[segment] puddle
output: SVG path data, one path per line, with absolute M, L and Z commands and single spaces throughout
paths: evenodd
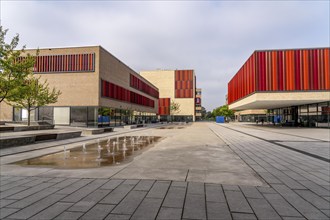
M 124 136 L 126 137 L 115 138 L 104 140 L 100 140 L 99 143 L 86 143 L 84 148 L 83 144 L 82 146 L 43 156 L 25 160 L 14 163 L 15 164 L 25 166 L 33 166 L 50 167 L 68 169 L 90 168 L 94 168 L 106 166 L 114 166 L 126 163 L 132 161 L 134 157 L 154 146 L 161 138 L 157 136 Z

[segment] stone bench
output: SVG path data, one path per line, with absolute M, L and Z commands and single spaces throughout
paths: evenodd
M 126 125 L 125 124 L 124 129 L 132 129 L 137 128 L 144 127 L 147 125 L 141 124 L 134 124 L 132 125 Z
M 69 132 L 49 133 L 43 133 L 26 135 L 11 137 L 1 137 L 0 140 L 0 149 L 5 148 L 19 146 L 27 145 L 42 141 L 59 140 L 69 139 L 79 137 L 81 136 L 82 131 L 69 131 Z
M 114 128 L 112 127 L 106 127 L 104 128 L 92 128 L 84 130 L 83 130 L 82 134 L 85 135 L 91 135 L 100 134 L 106 132 L 113 132 L 114 130 Z

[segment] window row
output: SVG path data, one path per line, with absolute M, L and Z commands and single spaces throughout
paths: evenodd
M 122 101 L 129 102 L 134 104 L 141 105 L 154 108 L 155 105 L 154 100 L 152 100 L 146 97 L 129 90 L 126 89 L 113 83 L 102 80 L 101 83 L 102 84 L 101 89 L 101 93 L 102 97 L 106 97 Z
M 131 74 L 130 75 L 130 85 L 131 87 L 141 91 L 149 95 L 158 99 L 159 97 L 159 92 L 155 89 L 137 77 Z
M 34 72 L 37 73 L 60 72 L 88 72 L 95 71 L 95 55 L 96 54 L 93 53 L 89 54 L 79 54 L 59 55 L 41 56 L 37 56 L 36 59 L 34 67 Z

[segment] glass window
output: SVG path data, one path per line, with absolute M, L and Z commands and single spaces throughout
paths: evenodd
M 87 126 L 87 107 L 71 107 L 70 112 L 71 117 L 70 120 L 70 124 L 73 126 Z
M 49 123 L 53 124 L 53 116 L 54 118 L 53 111 L 53 107 L 45 106 L 43 107 L 39 107 L 38 120 L 44 121 Z
M 309 106 L 309 112 L 317 112 L 317 104 L 312 104 L 310 105 Z
M 98 123 L 98 109 L 100 108 L 96 107 L 88 107 L 87 124 L 87 126 L 92 127 L 97 127 Z
M 22 121 L 21 113 L 21 109 L 19 108 L 14 108 L 14 121 Z

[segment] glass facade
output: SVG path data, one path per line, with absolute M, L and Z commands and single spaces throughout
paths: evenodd
M 330 127 L 329 121 L 330 119 L 329 114 L 330 116 L 330 102 L 324 102 L 320 103 L 317 103 L 305 105 L 297 106 L 293 106 L 284 108 L 272 109 L 268 111 L 268 121 L 276 124 L 280 124 L 284 126 L 290 126 L 313 127 Z
M 43 121 L 47 122 L 51 124 L 57 124 L 74 126 L 81 127 L 111 127 L 128 125 L 132 124 L 149 123 L 154 123 L 158 122 L 158 118 L 156 114 L 152 113 L 141 112 L 129 110 L 111 108 L 107 107 L 88 107 L 84 106 L 74 107 L 54 107 L 44 106 L 46 107 L 41 107 L 36 110 L 31 112 L 31 121 Z M 17 108 L 14 108 L 14 121 L 26 121 L 26 110 Z

